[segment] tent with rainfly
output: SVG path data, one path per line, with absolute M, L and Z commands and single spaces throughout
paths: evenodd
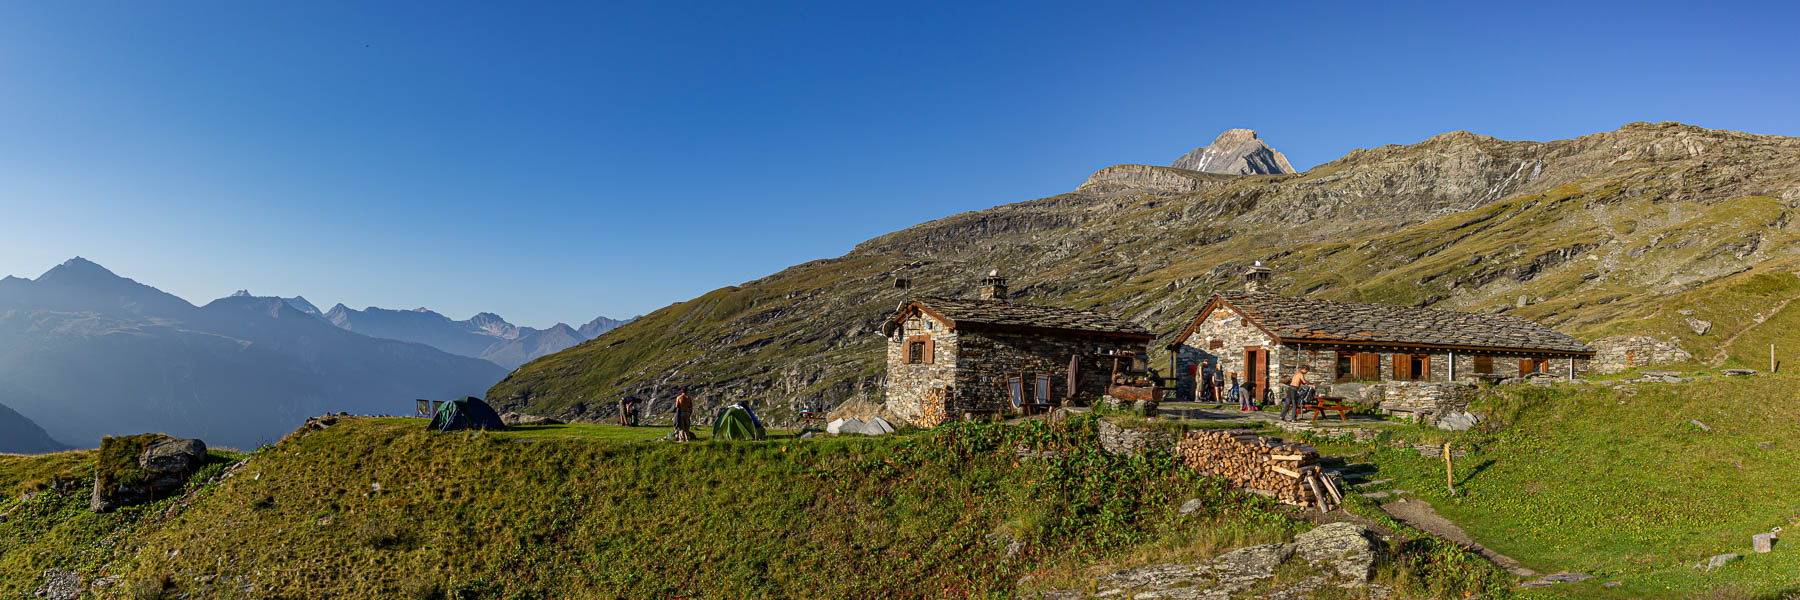
M 759 440 L 764 439 L 766 434 L 763 426 L 760 422 L 748 408 L 740 405 L 735 404 L 724 407 L 718 414 L 714 422 L 713 439 L 724 440 Z
M 429 430 L 446 431 L 476 429 L 504 429 L 505 425 L 497 413 L 481 399 L 473 397 L 464 397 L 442 403 L 437 410 L 428 426 Z

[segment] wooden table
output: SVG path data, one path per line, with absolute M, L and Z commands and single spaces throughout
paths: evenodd
M 1344 398 L 1320 396 L 1312 403 L 1303 405 L 1303 409 L 1312 411 L 1313 415 L 1308 421 L 1314 421 L 1325 416 L 1326 411 L 1334 411 L 1339 414 L 1340 420 L 1347 421 L 1347 413 L 1356 407 L 1344 403 Z

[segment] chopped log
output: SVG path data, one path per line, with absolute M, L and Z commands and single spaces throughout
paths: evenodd
M 1327 512 L 1326 503 L 1324 496 L 1321 492 L 1316 476 L 1305 479 L 1308 485 L 1313 493 L 1313 497 L 1318 503 L 1321 513 Z
M 1270 470 L 1296 479 L 1301 477 L 1301 473 L 1279 467 L 1271 467 Z

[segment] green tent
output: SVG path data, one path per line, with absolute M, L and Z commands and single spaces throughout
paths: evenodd
M 713 431 L 713 439 L 726 440 L 760 440 L 765 438 L 765 430 L 749 411 L 739 406 L 728 406 L 721 410 L 716 419 Z
M 497 413 L 481 399 L 473 397 L 464 397 L 442 403 L 437 410 L 428 426 L 429 430 L 444 431 L 475 429 L 485 430 L 490 429 L 504 429 L 504 424 Z

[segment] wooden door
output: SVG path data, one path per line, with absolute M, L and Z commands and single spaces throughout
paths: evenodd
M 1268 354 L 1266 349 L 1259 347 L 1248 347 L 1245 351 L 1246 384 L 1251 398 L 1255 401 L 1260 402 L 1262 395 L 1268 388 Z

